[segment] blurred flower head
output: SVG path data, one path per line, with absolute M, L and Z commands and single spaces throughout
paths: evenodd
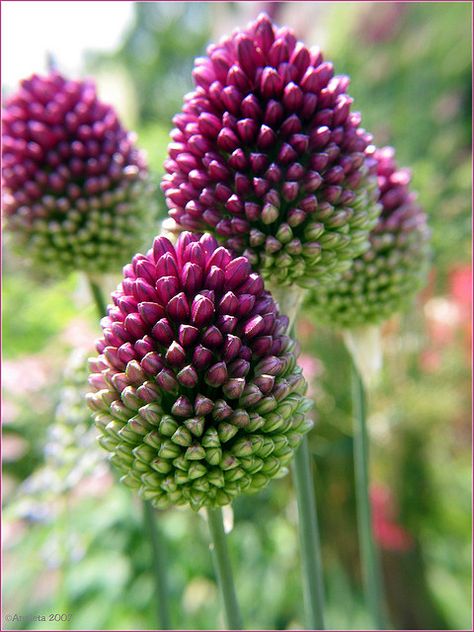
M 168 173 L 161 182 L 172 217 L 181 229 L 210 230 L 230 249 L 246 256 L 254 267 L 273 284 L 309 287 L 333 280 L 349 267 L 352 260 L 368 248 L 368 232 L 374 226 L 380 210 L 376 200 L 376 180 L 370 173 L 374 163 L 363 153 L 372 138 L 360 126 L 360 115 L 351 111 L 352 98 L 347 95 L 348 77 L 335 75 L 332 64 L 324 61 L 319 48 L 309 49 L 298 41 L 291 30 L 274 26 L 266 15 L 208 48 L 208 56 L 196 59 L 193 73 L 196 89 L 185 97 L 182 112 L 173 118 L 175 124 L 165 166 Z
M 84 486 L 88 478 L 94 480 L 94 493 L 100 492 L 103 485 L 107 486 L 110 481 L 105 480 L 106 464 L 102 451 L 97 447 L 96 434 L 90 412 L 84 405 L 84 399 L 87 388 L 87 355 L 81 350 L 76 350 L 71 355 L 65 368 L 59 400 L 54 419 L 49 428 L 44 449 L 44 464 L 23 482 L 15 500 L 15 513 L 31 521 L 42 521 L 54 518 L 57 512 L 61 511 L 61 500 L 65 494 Z
M 3 205 L 7 229 L 13 233 L 17 244 L 23 254 L 54 275 L 63 274 L 76 269 L 91 272 L 109 271 L 124 263 L 142 243 L 146 227 L 150 225 L 152 205 L 151 190 L 144 156 L 135 148 L 133 136 L 123 128 L 113 108 L 98 99 L 94 83 L 90 81 L 70 81 L 54 70 L 46 76 L 35 75 L 21 82 L 20 88 L 8 99 L 2 112 L 2 157 Z
M 124 279 L 112 295 L 113 303 L 102 321 L 103 337 L 96 343 L 99 356 L 90 362 L 92 392 L 87 396 L 101 435 L 100 444 L 111 453 L 111 460 L 123 475 L 122 480 L 157 507 L 189 503 L 193 509 L 227 504 L 240 492 L 260 490 L 272 478 L 283 473 L 302 437 L 313 423 L 304 416 L 310 404 L 303 396 L 306 384 L 296 360 L 295 342 L 286 335 L 289 320 L 280 314 L 260 275 L 253 272 L 246 257 L 234 257 L 209 234 L 199 235 L 183 232 L 174 247 L 164 236 L 157 237 L 146 255 L 136 255 L 124 269 Z
M 395 151 L 390 147 L 376 149 L 372 145 L 365 153 L 376 161 L 381 204 L 383 209 L 377 224 L 370 234 L 370 249 L 354 261 L 351 268 L 343 274 L 340 281 L 331 287 L 320 287 L 311 292 L 309 303 L 313 306 L 317 318 L 322 322 L 348 328 L 380 322 L 406 307 L 425 281 L 430 260 L 429 235 L 425 214 L 416 201 L 416 196 L 409 188 L 411 177 L 408 170 L 398 168 L 395 161 Z
M 387 487 L 380 485 L 372 487 L 370 491 L 370 497 L 372 509 L 372 517 L 374 536 L 381 548 L 392 551 L 404 552 L 413 548 L 414 542 L 412 535 L 399 523 L 396 517 L 396 506 L 391 491 Z

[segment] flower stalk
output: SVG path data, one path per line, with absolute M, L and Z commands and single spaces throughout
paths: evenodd
M 97 282 L 91 275 L 87 275 L 87 279 L 92 297 L 93 297 L 97 312 L 100 318 L 104 317 L 107 312 L 107 306 L 104 297 L 103 293 L 100 286 Z
M 163 539 L 159 532 L 154 509 L 149 501 L 143 501 L 144 523 L 149 536 L 152 551 L 153 571 L 157 601 L 156 605 L 157 609 L 157 618 L 160 630 L 166 630 L 173 629 L 170 622 L 169 601 L 169 595 L 166 571 L 166 564 L 165 553 L 163 545 Z
M 307 437 L 305 437 L 295 456 L 293 471 L 297 498 L 299 521 L 299 531 L 304 583 L 304 591 L 307 627 L 312 630 L 324 630 L 324 595 L 323 576 L 316 503 L 316 497 L 314 491 L 310 452 Z
M 372 528 L 372 516 L 369 492 L 369 444 L 366 421 L 366 395 L 364 385 L 361 377 L 354 362 L 352 360 L 352 390 L 354 433 L 354 457 L 358 530 L 360 554 L 365 596 L 375 629 L 386 629 L 383 595 L 383 580 L 381 568 Z
M 239 630 L 243 629 L 242 619 L 237 599 L 228 549 L 226 539 L 221 508 L 207 508 L 207 514 L 208 522 L 211 538 L 211 547 L 216 575 L 224 606 L 227 628 L 233 630 Z
M 316 500 L 311 463 L 311 458 L 308 440 L 306 435 L 296 453 L 293 468 L 293 478 L 296 492 L 299 521 L 299 530 L 300 548 L 303 573 L 303 586 L 306 622 L 308 629 L 324 630 L 324 586 Z M 288 288 L 277 287 L 272 287 L 272 293 L 275 297 L 281 310 L 288 316 L 290 327 L 290 333 L 296 340 L 295 323 L 306 293 L 305 289 L 295 286 Z

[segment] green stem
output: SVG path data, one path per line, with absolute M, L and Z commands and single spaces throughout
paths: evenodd
M 152 551 L 153 570 L 155 585 L 157 602 L 158 620 L 160 625 L 160 629 L 170 629 L 170 621 L 168 603 L 168 595 L 162 538 L 160 536 L 156 522 L 153 508 L 150 503 L 143 501 L 144 519 L 144 523 L 149 535 Z M 89 276 L 88 277 L 89 286 L 100 318 L 106 315 L 106 309 L 107 305 L 102 291 L 100 285 Z
M 107 310 L 107 304 L 104 297 L 101 287 L 89 276 L 87 276 L 88 281 L 91 293 L 94 300 L 99 318 L 106 316 Z
M 299 520 L 299 531 L 304 584 L 305 606 L 308 630 L 324 630 L 324 594 L 323 577 L 316 504 L 312 473 L 310 452 L 307 437 L 304 437 L 302 443 L 296 452 L 293 471 L 296 490 Z
M 219 508 L 214 509 L 208 508 L 207 512 L 209 528 L 211 536 L 213 558 L 217 579 L 222 596 L 224 604 L 227 625 L 228 629 L 235 630 L 239 630 L 243 629 L 241 616 L 235 590 L 230 560 L 226 542 L 226 537 L 223 523 L 222 510 Z
M 354 434 L 354 458 L 358 529 L 361 564 L 364 587 L 367 602 L 375 628 L 382 630 L 386 628 L 383 598 L 383 582 L 380 562 L 374 540 L 372 526 L 372 516 L 369 492 L 369 444 L 366 421 L 366 395 L 363 382 L 354 362 L 352 360 L 352 387 Z
M 165 554 L 162 541 L 155 518 L 155 512 L 150 502 L 143 501 L 144 517 L 144 521 L 149 537 L 152 549 L 152 554 L 155 588 L 157 599 L 157 612 L 159 625 L 161 630 L 167 630 L 171 629 L 170 621 L 169 600 L 166 573 L 166 563 Z
M 303 586 L 307 629 L 318 630 L 325 630 L 324 619 L 324 586 L 316 500 L 308 439 L 305 435 L 295 455 L 293 470 L 293 476 L 297 500 L 299 523 L 300 552 L 303 574 Z M 286 300 L 280 291 L 280 301 L 285 301 L 289 312 L 286 312 L 290 319 L 290 335 L 296 340 L 296 320 L 299 307 L 303 301 L 304 295 L 303 291 L 299 288 L 289 293 Z

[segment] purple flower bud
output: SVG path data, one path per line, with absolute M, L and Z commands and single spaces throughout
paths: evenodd
M 260 390 L 264 395 L 268 395 L 272 391 L 275 381 L 275 377 L 272 375 L 267 375 L 263 374 L 256 377 L 254 382 Z
M 208 385 L 213 387 L 217 387 L 222 385 L 226 381 L 228 376 L 227 369 L 225 362 L 220 361 L 209 368 L 205 375 L 205 380 Z
M 212 114 L 207 112 L 203 112 L 199 117 L 199 128 L 202 134 L 207 137 L 211 139 L 216 138 L 219 133 L 221 129 L 221 123 L 218 117 Z
M 143 321 L 149 325 L 153 325 L 164 316 L 164 311 L 162 306 L 156 303 L 152 302 L 142 302 L 138 304 L 138 309 Z
M 91 394 L 89 404 L 95 416 L 103 447 L 112 452 L 112 460 L 132 487 L 138 487 L 159 507 L 189 502 L 194 509 L 226 503 L 246 488 L 264 465 L 264 456 L 241 459 L 232 452 L 234 441 L 241 441 L 235 450 L 251 451 L 265 445 L 265 437 L 259 433 L 264 426 L 267 444 L 276 432 L 285 438 L 288 432 L 303 434 L 298 417 L 292 417 L 293 408 L 303 399 L 300 373 L 295 364 L 292 341 L 286 334 L 288 320 L 279 315 L 273 297 L 265 291 L 262 278 L 252 270 L 246 257 L 235 258 L 210 235 L 181 233 L 175 247 L 165 238 L 157 238 L 146 255 L 136 255 L 124 269 L 124 279 L 112 296 L 113 302 L 102 322 L 103 338 L 96 345 L 100 357 L 91 361 Z M 212 269 L 220 270 L 219 283 L 209 288 L 208 280 Z M 270 188 L 266 195 L 269 204 L 279 204 L 278 193 Z M 276 412 L 279 406 L 285 406 L 277 424 L 266 416 Z M 234 194 L 220 186 L 217 194 L 228 201 Z M 281 463 L 273 460 L 266 468 L 277 473 Z M 280 235 L 286 241 L 289 228 L 282 228 Z M 235 472 L 230 478 L 222 472 Z
M 202 327 L 210 322 L 214 315 L 214 303 L 208 298 L 201 294 L 197 294 L 192 302 L 191 311 L 192 322 L 194 323 L 196 327 Z
M 238 354 L 242 345 L 240 338 L 231 334 L 227 334 L 224 346 L 223 353 L 223 357 L 226 362 L 229 362 L 238 356 Z
M 227 402 L 223 400 L 217 400 L 214 406 L 212 416 L 217 421 L 221 421 L 228 418 L 233 414 L 233 410 Z
M 236 317 L 228 315 L 223 315 L 218 317 L 217 321 L 217 325 L 223 334 L 228 334 L 232 333 L 235 329 L 238 322 L 238 320 Z
M 243 331 L 244 335 L 248 338 L 252 338 L 256 336 L 263 330 L 264 326 L 264 321 L 261 316 L 257 315 L 246 322 L 244 326 Z
M 160 389 L 158 385 L 149 381 L 147 381 L 137 388 L 137 394 L 140 399 L 147 403 L 151 403 L 155 401 L 160 392 Z
M 224 271 L 216 266 L 211 266 L 206 278 L 205 283 L 206 288 L 218 290 L 223 286 L 224 280 Z
M 188 388 L 193 388 L 199 383 L 199 378 L 196 370 L 193 366 L 189 365 L 181 370 L 177 375 L 177 378 L 180 384 Z
M 202 343 L 208 347 L 212 349 L 219 347 L 222 345 L 224 339 L 222 334 L 218 327 L 214 326 L 210 326 L 205 332 L 202 337 Z
M 367 160 L 373 165 L 377 172 L 380 203 L 382 207 L 382 214 L 369 236 L 369 250 L 354 260 L 351 267 L 345 272 L 337 285 L 312 291 L 307 300 L 313 308 L 318 319 L 331 325 L 347 328 L 381 322 L 407 306 L 426 279 L 430 255 L 429 239 L 430 235 L 425 214 L 415 201 L 415 195 L 409 190 L 410 176 L 407 170 L 397 168 L 394 151 L 390 146 L 378 149 L 371 145 L 366 151 Z M 338 226 L 345 219 L 332 211 L 325 221 L 326 225 Z M 340 100 L 341 107 L 348 108 L 347 101 Z
M 199 344 L 195 348 L 193 354 L 193 364 L 200 370 L 207 368 L 211 363 L 213 358 L 213 354 L 211 350 Z
M 152 330 L 152 335 L 158 342 L 164 346 L 168 346 L 173 340 L 173 331 L 168 320 L 166 319 L 162 319 L 156 323 Z
M 186 354 L 183 348 L 174 340 L 166 353 L 165 358 L 168 364 L 174 367 L 179 367 L 183 365 L 186 359 Z
M 121 125 L 113 108 L 98 99 L 95 86 L 91 81 L 71 81 L 54 71 L 45 76 L 35 75 L 21 82 L 20 89 L 7 100 L 2 115 L 3 203 L 7 229 L 13 232 L 16 244 L 29 259 L 48 273 L 55 275 L 81 270 L 91 273 L 115 271 L 131 255 L 152 225 L 154 205 L 144 157 L 134 146 L 132 137 Z M 148 278 L 147 270 L 138 273 Z
M 201 416 L 205 416 L 211 413 L 214 407 L 214 402 L 208 398 L 202 395 L 198 394 L 195 399 L 194 410 L 195 414 Z
M 229 373 L 232 377 L 245 377 L 248 373 L 250 369 L 250 362 L 242 357 L 233 361 L 228 367 Z
M 146 326 L 138 314 L 128 314 L 124 320 L 124 324 L 127 331 L 134 337 L 139 338 L 143 336 L 146 332 L 147 328 Z
M 177 384 L 176 380 L 172 371 L 164 367 L 156 377 L 157 383 L 163 391 L 168 392 L 173 392 L 177 390 Z
M 209 50 L 209 56 L 197 59 L 195 72 L 198 89 L 186 96 L 183 112 L 176 119 L 179 133 L 171 144 L 162 187 L 168 199 L 171 217 L 182 227 L 210 227 L 235 254 L 244 254 L 259 271 L 277 285 L 297 284 L 305 288 L 329 283 L 338 278 L 347 262 L 362 254 L 367 245 L 367 235 L 376 222 L 380 209 L 375 200 L 373 166 L 363 153 L 371 141 L 370 135 L 360 128 L 360 117 L 350 112 L 352 100 L 346 93 L 349 78 L 334 74 L 332 63 L 323 62 L 321 53 L 309 51 L 287 28 L 276 29 L 266 17 L 261 17 L 246 28 L 238 30 Z M 306 256 L 305 232 L 325 202 L 349 212 L 338 226 L 323 225 L 320 257 Z M 277 235 L 282 221 L 297 230 L 293 240 L 278 243 Z M 222 283 L 221 275 L 208 267 L 208 286 L 217 289 Z M 199 123 L 198 131 L 206 137 L 207 147 L 196 150 L 196 116 Z M 331 236 L 335 232 L 343 237 L 336 248 Z M 278 204 L 267 197 L 271 191 L 278 196 Z M 285 211 L 280 212 L 280 202 L 285 202 Z M 363 196 L 367 204 L 357 203 Z M 265 225 L 262 239 L 261 223 Z M 226 266 L 216 265 L 225 272 Z
M 153 339 L 147 335 L 141 339 L 136 341 L 134 345 L 135 351 L 142 357 L 143 357 L 154 349 L 155 345 Z
M 182 324 L 179 328 L 179 341 L 182 346 L 186 348 L 194 344 L 199 336 L 199 329 L 191 325 Z
M 233 315 L 237 312 L 239 305 L 239 300 L 235 294 L 231 291 L 228 291 L 222 298 L 219 304 L 219 313 Z
M 178 279 L 174 276 L 166 276 L 162 277 L 159 277 L 155 284 L 158 299 L 162 305 L 167 305 L 172 298 L 178 293 L 179 289 L 179 283 Z
M 168 315 L 173 321 L 177 322 L 181 322 L 186 320 L 189 316 L 190 311 L 188 301 L 185 294 L 181 292 L 169 300 L 167 307 L 167 311 Z
M 243 257 L 236 258 L 228 264 L 225 270 L 225 283 L 232 289 L 234 289 L 241 285 L 248 277 L 251 271 L 250 265 L 247 259 Z

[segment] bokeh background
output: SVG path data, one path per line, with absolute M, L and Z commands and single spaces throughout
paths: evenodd
M 193 57 L 203 54 L 206 44 L 265 10 L 279 23 L 289 24 L 308 45 L 319 44 L 338 72 L 352 75 L 351 94 L 377 144 L 394 144 L 401 164 L 412 168 L 414 186 L 429 215 L 435 253 L 428 285 L 410 312 L 384 325 L 384 371 L 378 385 L 370 394 L 370 432 L 372 443 L 372 497 L 375 533 L 382 555 L 391 620 L 396 629 L 465 629 L 471 627 L 471 468 L 470 375 L 472 276 L 470 264 L 471 136 L 471 3 L 399 3 L 289 2 L 199 3 L 3 2 L 2 45 L 3 96 L 12 91 L 22 77 L 45 70 L 47 56 L 54 56 L 59 69 L 71 75 L 94 75 L 102 98 L 115 104 L 126 124 L 135 130 L 159 181 L 173 115 L 180 107 L 182 95 L 190 89 Z M 36 276 L 12 250 L 4 237 L 3 274 L 3 614 L 71 614 L 71 622 L 4 622 L 4 626 L 26 629 L 147 629 L 156 626 L 148 543 L 142 534 L 140 505 L 123 486 L 116 485 L 98 447 L 78 389 L 84 378 L 84 361 L 100 328 L 84 281 L 78 275 L 56 284 Z M 311 436 L 324 556 L 328 627 L 359 630 L 370 625 L 363 605 L 355 523 L 348 358 L 340 337 L 312 322 L 309 314 L 303 314 L 300 325 L 302 360 L 318 409 L 318 422 Z M 234 527 L 229 539 L 245 619 L 252 628 L 283 629 L 303 627 L 295 505 L 290 477 L 285 477 L 255 496 L 238 498 L 234 507 Z M 189 510 L 172 510 L 158 515 L 166 537 L 172 623 L 178 628 L 218 628 L 222 623 L 204 521 Z M 161 194 L 156 191 L 163 217 L 166 212 Z M 111 289 L 120 276 L 106 280 Z

